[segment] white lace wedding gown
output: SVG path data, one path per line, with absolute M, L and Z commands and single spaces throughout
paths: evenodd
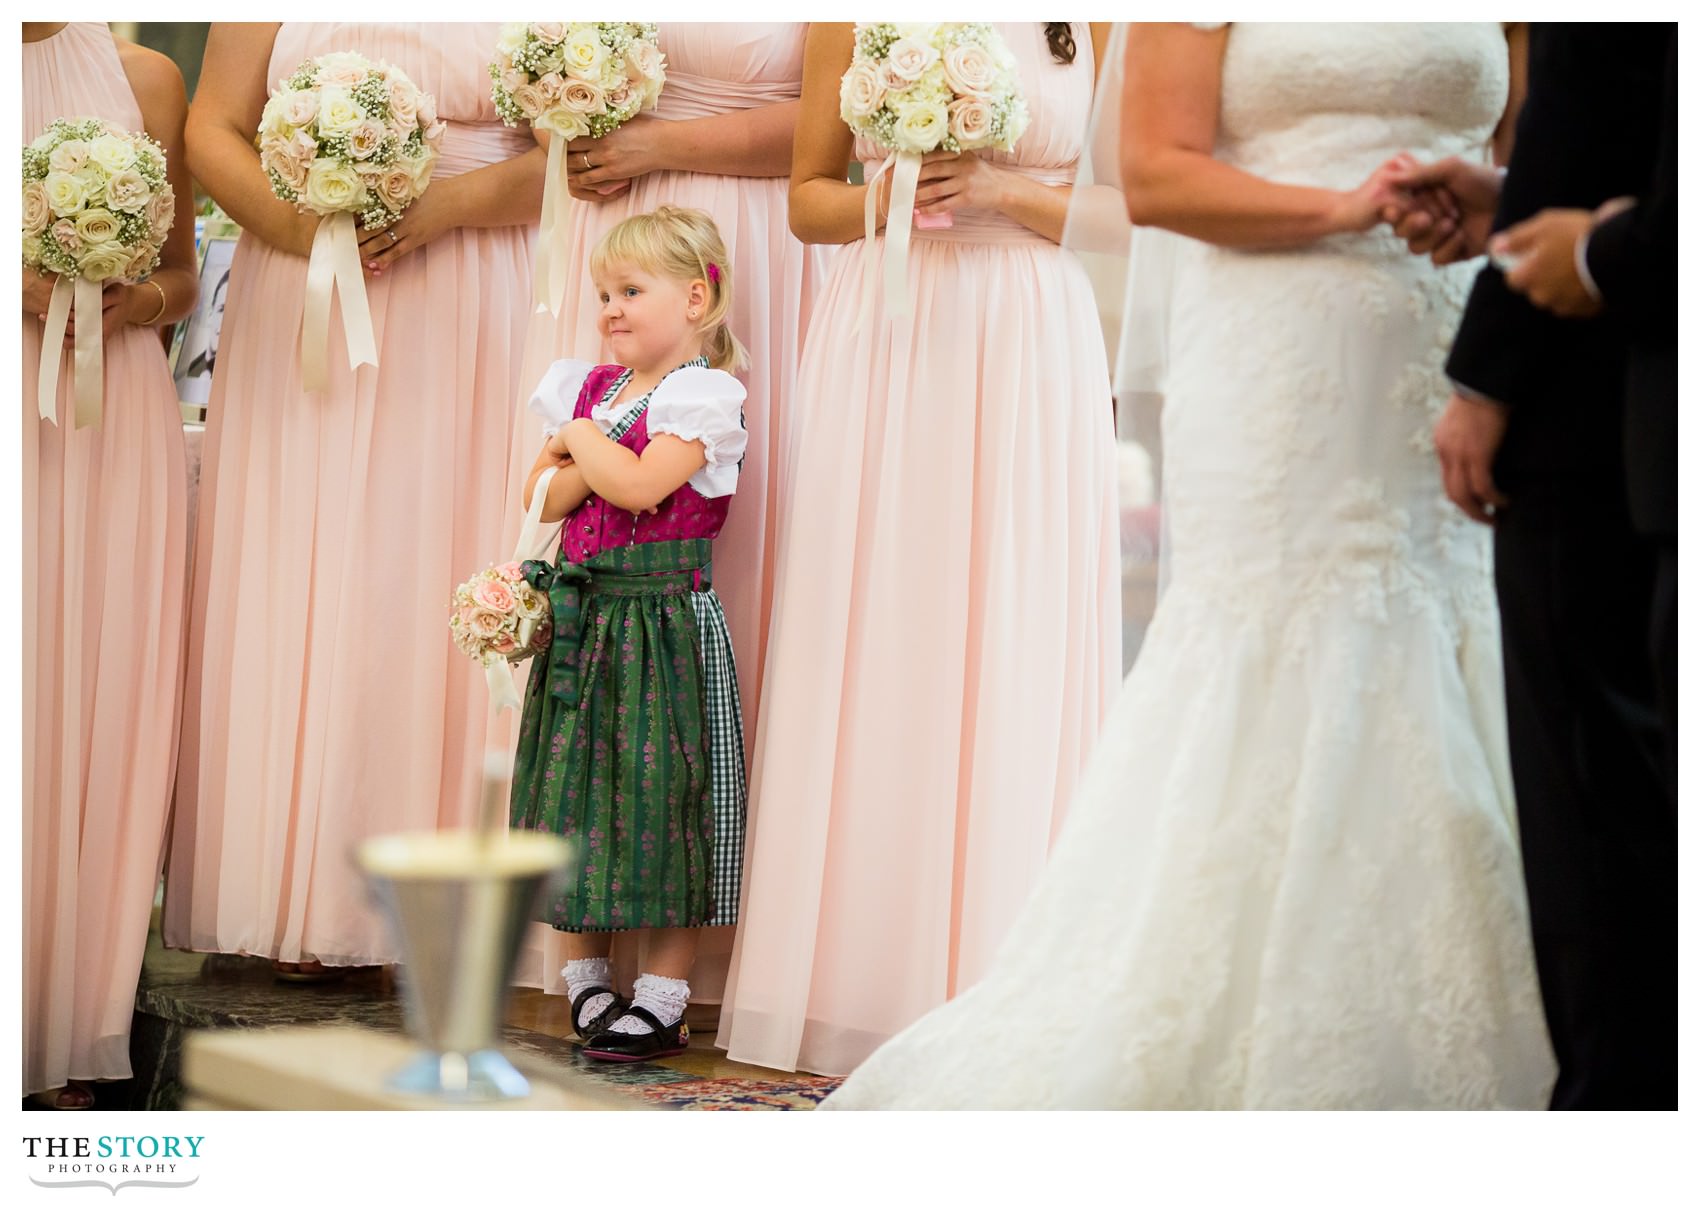
M 1441 369 L 1475 265 L 1436 271 L 1383 230 L 1287 252 L 1237 252 L 1186 241 L 1174 274 L 1164 431 L 1171 580 L 1037 890 L 982 982 L 894 1039 L 852 1074 L 829 1108 L 1539 1108 L 1554 1075 L 1533 965 L 1509 774 L 1489 536 L 1444 500 L 1429 433 L 1448 391 Z M 1481 156 L 1506 102 L 1507 44 L 1497 25 L 1235 25 L 1225 53 L 1218 157 L 1273 180 L 1350 189 L 1391 154 Z

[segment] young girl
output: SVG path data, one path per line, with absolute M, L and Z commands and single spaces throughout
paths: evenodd
M 617 366 L 559 360 L 547 371 L 529 406 L 545 418 L 548 440 L 525 487 L 526 504 L 545 469 L 557 469 L 546 489 L 545 520 L 565 519 L 558 564 L 527 562 L 527 580 L 550 595 L 553 632 L 548 653 L 535 660 L 520 728 L 511 810 L 512 828 L 551 831 L 575 843 L 576 862 L 545 920 L 569 936 L 564 970 L 575 1028 L 593 1059 L 631 1061 L 678 1054 L 689 1039 L 683 1016 L 699 927 L 733 923 L 737 912 L 745 804 L 743 745 L 736 679 L 724 614 L 710 586 L 710 544 L 723 525 L 746 445 L 742 386 L 731 374 L 746 358 L 726 324 L 732 292 L 727 253 L 712 219 L 703 211 L 663 207 L 610 228 L 591 256 L 591 271 L 601 302 L 599 326 Z M 609 966 L 611 931 L 651 930 L 646 964 L 629 1002 L 614 991 Z

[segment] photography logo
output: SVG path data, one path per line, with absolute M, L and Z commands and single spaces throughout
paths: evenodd
M 21 1138 L 31 1183 L 42 1188 L 99 1187 L 115 1194 L 123 1188 L 185 1188 L 197 1183 L 204 1136 L 150 1135 L 105 1135 L 94 1137 L 28 1136 Z

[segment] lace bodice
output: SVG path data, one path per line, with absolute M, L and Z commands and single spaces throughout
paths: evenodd
M 1241 23 L 1230 28 L 1223 66 L 1217 157 L 1271 181 L 1341 188 L 1356 186 L 1379 164 L 1402 150 L 1426 160 L 1455 154 L 1481 156 L 1504 111 L 1510 82 L 1506 37 L 1498 24 L 1486 23 Z

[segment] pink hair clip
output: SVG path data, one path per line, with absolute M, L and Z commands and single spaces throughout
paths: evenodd
M 718 286 L 721 275 L 719 266 L 712 261 L 707 264 L 707 275 L 711 283 Z

